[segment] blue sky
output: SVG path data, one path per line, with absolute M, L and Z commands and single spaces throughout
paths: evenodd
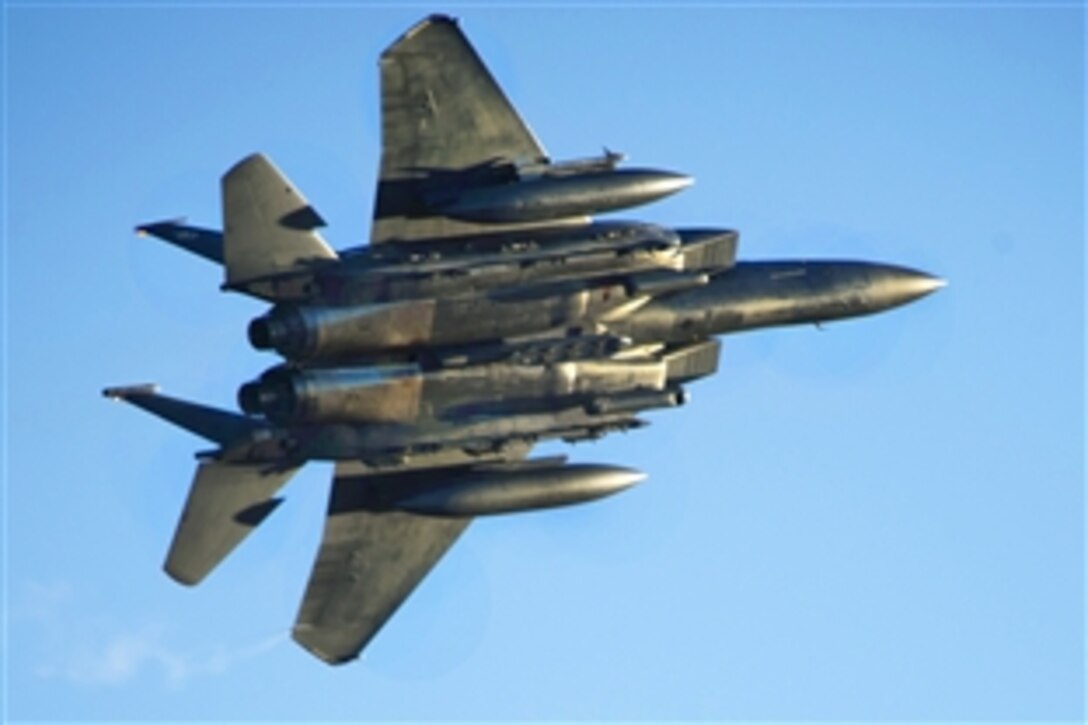
M 93 6 L 4 4 L 5 141 L 4 716 L 11 719 L 520 719 L 911 720 L 1082 719 L 1084 712 L 1084 11 L 1079 5 L 835 6 L 410 7 Z M 650 473 L 646 483 L 600 504 L 477 522 L 355 665 L 332 670 L 287 640 L 320 535 L 330 469 L 314 464 L 286 488 L 287 503 L 206 583 L 190 591 L 171 582 L 160 568 L 202 441 L 98 395 L 104 385 L 155 380 L 175 395 L 232 407 L 236 386 L 273 362 L 246 345 L 244 326 L 263 306 L 220 291 L 216 267 L 130 232 L 136 223 L 184 215 L 194 224 L 219 226 L 218 175 L 258 149 L 275 159 L 330 223 L 326 237 L 339 248 L 366 241 L 380 146 L 376 55 L 422 15 L 451 11 L 554 158 L 593 155 L 604 145 L 628 153 L 632 164 L 676 169 L 696 177 L 693 189 L 626 215 L 670 225 L 719 225 L 740 229 L 742 258 L 843 257 L 902 263 L 948 277 L 950 287 L 910 307 L 860 321 L 726 337 L 719 375 L 695 385 L 687 408 L 655 415 L 652 428 L 569 450 L 575 460 L 631 465 Z

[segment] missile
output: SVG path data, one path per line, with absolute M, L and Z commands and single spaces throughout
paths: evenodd
M 463 517 L 509 513 L 577 504 L 611 495 L 630 487 L 645 478 L 645 473 L 622 467 L 592 464 L 576 464 L 540 467 L 530 464 L 500 466 L 490 469 L 475 469 L 437 482 L 405 486 L 409 490 L 393 500 L 392 507 L 415 514 L 445 517 Z
M 592 400 L 586 406 L 587 412 L 594 415 L 610 415 L 627 412 L 634 413 L 657 408 L 668 408 L 683 405 L 687 402 L 687 392 L 677 387 L 659 391 L 639 391 L 608 397 L 603 397 Z
M 545 175 L 500 185 L 491 185 L 469 188 L 453 201 L 438 205 L 437 210 L 444 215 L 470 221 L 490 223 L 517 223 L 566 218 L 632 207 L 648 203 L 680 191 L 693 183 L 692 178 L 683 174 L 649 169 L 625 169 L 556 176 Z
M 629 296 L 633 297 L 652 296 L 659 296 L 697 287 L 707 284 L 709 277 L 706 273 L 677 273 L 670 270 L 656 270 L 629 276 L 626 281 L 626 288 Z
M 534 339 L 516 342 L 505 341 L 487 344 L 468 345 L 441 349 L 424 358 L 436 366 L 445 367 L 458 367 L 499 362 L 513 362 L 524 365 L 539 365 L 549 363 L 607 358 L 629 346 L 631 342 L 625 338 L 609 335 L 582 334 L 582 335 Z

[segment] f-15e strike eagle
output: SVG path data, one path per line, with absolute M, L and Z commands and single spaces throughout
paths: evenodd
M 852 261 L 736 262 L 737 232 L 724 229 L 670 229 L 643 222 L 596 221 L 589 215 L 638 205 L 675 193 L 691 183 L 685 175 L 658 170 L 620 168 L 621 155 L 554 163 L 495 82 L 453 19 L 433 15 L 414 26 L 381 55 L 382 157 L 370 245 L 337 254 L 316 230 L 325 222 L 269 159 L 257 153 L 242 160 L 222 177 L 223 232 L 160 221 L 137 228 L 224 266 L 226 288 L 273 303 L 269 312 L 251 321 L 247 335 L 254 348 L 276 351 L 284 360 L 238 390 L 239 414 L 159 395 L 153 386 L 107 388 L 104 395 L 129 402 L 216 443 L 219 449 L 201 456 L 164 568 L 176 581 L 193 586 L 202 580 L 281 502 L 275 494 L 308 460 L 336 462 L 324 535 L 292 634 L 299 644 L 328 663 L 344 663 L 358 654 L 475 517 L 584 502 L 618 492 L 643 478 L 639 471 L 608 465 L 570 464 L 563 458 L 526 458 L 536 441 L 591 439 L 644 425 L 640 412 L 683 404 L 685 384 L 715 373 L 720 352 L 716 335 L 775 325 L 813 323 L 879 312 L 917 299 L 944 285 L 941 279 L 903 267 Z

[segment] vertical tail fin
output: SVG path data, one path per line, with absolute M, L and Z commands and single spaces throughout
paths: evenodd
M 305 198 L 268 158 L 259 153 L 244 158 L 222 177 L 223 233 L 223 251 L 227 287 L 238 287 L 253 279 L 303 269 L 308 261 L 336 259 L 337 255 L 315 229 L 326 224 Z
M 204 461 L 199 464 L 164 566 L 165 571 L 178 582 L 189 585 L 196 585 L 233 551 L 283 500 L 272 496 L 294 475 L 298 468 L 273 468 L 266 464 L 235 464 L 216 461 Z

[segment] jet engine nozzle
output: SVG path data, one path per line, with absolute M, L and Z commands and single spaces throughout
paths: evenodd
M 238 404 L 246 414 L 261 416 L 280 424 L 353 422 L 357 423 L 402 422 L 413 420 L 418 413 L 421 379 L 418 367 L 414 365 L 316 370 L 294 370 L 274 367 L 256 380 L 242 385 L 238 392 Z
M 274 347 L 270 321 L 267 317 L 260 317 L 251 321 L 247 329 L 247 336 L 252 346 L 258 350 L 268 350 Z
M 239 388 L 237 398 L 240 409 L 249 416 L 262 416 L 277 421 L 290 419 L 299 405 L 298 389 L 294 383 L 293 374 L 285 370 L 275 369 L 264 374 L 259 380 L 246 383 Z
M 248 415 L 255 416 L 260 415 L 264 415 L 265 409 L 265 401 L 262 392 L 264 390 L 260 384 L 255 382 L 250 382 L 242 385 L 238 392 L 238 403 L 241 410 Z
M 281 307 L 251 321 L 248 327 L 248 338 L 254 348 L 260 350 L 274 350 L 288 359 L 297 360 L 362 354 L 376 350 L 413 346 L 427 341 L 431 333 L 434 300 L 422 299 L 401 302 L 368 304 L 349 306 L 315 306 Z

